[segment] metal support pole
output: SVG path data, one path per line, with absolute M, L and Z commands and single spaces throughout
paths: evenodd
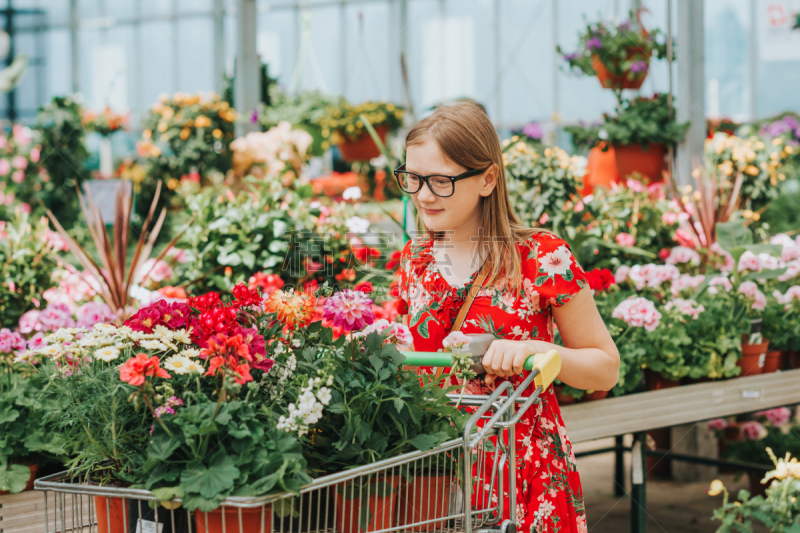
M 624 450 L 625 452 L 623 436 L 615 436 L 615 473 L 614 494 L 617 498 L 625 495 L 625 482 L 624 477 L 625 473 L 624 464 Z
M 701 165 L 706 134 L 705 113 L 704 56 L 704 1 L 689 2 L 681 0 L 678 4 L 678 32 L 680 43 L 678 50 L 678 122 L 690 121 L 690 127 L 685 140 L 678 148 L 678 183 L 687 184 L 691 181 L 691 168 Z
M 12 0 L 9 0 L 6 12 L 6 31 L 9 37 L 9 46 L 8 55 L 6 61 L 6 66 L 9 66 L 13 60 L 15 53 L 15 48 L 14 43 L 15 37 L 14 22 L 13 20 L 15 15 Z M 8 103 L 8 117 L 11 123 L 17 121 L 16 98 L 16 87 L 8 93 L 6 98 Z
M 214 0 L 213 5 L 213 25 L 214 41 L 213 74 L 215 84 L 221 87 L 225 70 L 224 24 L 224 0 Z M 222 89 L 217 92 L 222 92 Z
M 348 60 L 347 48 L 348 44 L 347 37 L 346 2 L 342 1 L 339 7 L 339 29 L 341 38 L 339 55 L 340 59 L 341 95 L 345 97 L 345 91 L 348 84 L 347 74 L 348 64 L 347 60 Z
M 552 50 L 551 56 L 553 59 L 553 84 L 552 88 L 553 92 L 552 111 L 551 115 L 554 123 L 558 126 L 560 122 L 559 103 L 560 103 L 559 96 L 559 70 L 560 58 L 556 52 L 556 48 L 558 44 L 558 29 L 559 25 L 558 12 L 558 4 L 557 0 L 552 0 L 552 24 L 553 38 L 551 50 Z
M 634 434 L 631 467 L 631 533 L 646 533 L 646 449 L 646 432 L 638 432 Z
M 750 20 L 748 66 L 749 88 L 749 117 L 751 121 L 756 119 L 758 115 L 757 104 L 758 78 L 758 60 L 757 56 L 758 50 L 758 28 L 757 24 L 758 18 L 758 4 L 756 0 L 750 0 Z
M 501 15 L 500 0 L 494 0 L 493 7 L 493 27 L 494 47 L 493 51 L 494 57 L 494 71 L 495 89 L 493 106 L 494 108 L 494 118 L 495 128 L 500 126 L 502 119 L 501 107 L 502 97 L 502 77 L 501 54 Z
M 72 93 L 78 93 L 80 90 L 79 76 L 80 78 L 79 65 L 78 26 L 79 24 L 77 0 L 70 0 L 70 21 L 71 57 L 72 87 Z
M 256 49 L 256 0 L 237 0 L 237 56 L 234 88 L 236 107 L 242 118 L 237 124 L 237 134 L 241 136 L 246 133 L 258 130 L 258 125 L 250 122 L 250 116 L 257 107 L 259 102 L 260 86 L 260 77 L 259 62 Z

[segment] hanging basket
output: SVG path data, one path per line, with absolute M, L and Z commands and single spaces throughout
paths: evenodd
M 345 140 L 338 146 L 343 159 L 350 162 L 363 161 L 368 161 L 381 155 L 380 151 L 367 130 L 356 139 L 352 141 L 343 131 L 339 131 L 340 136 Z M 384 145 L 389 131 L 388 126 L 384 125 L 378 125 L 375 130 Z
M 596 73 L 598 79 L 603 87 L 609 89 L 639 89 L 648 75 L 650 58 L 646 51 L 643 47 L 630 47 L 626 53 L 626 60 L 632 60 L 638 57 L 645 62 L 647 66 L 642 72 L 636 73 L 625 73 L 621 75 L 616 75 L 609 72 L 599 54 L 592 54 L 592 66 Z M 614 62 L 617 67 L 619 62 Z
M 638 144 L 632 145 L 620 145 L 614 146 L 614 150 L 618 172 L 621 179 L 624 180 L 634 173 L 638 173 L 646 177 L 649 183 L 657 183 L 663 181 L 663 172 L 665 169 L 665 145 L 661 144 L 650 144 L 646 151 Z

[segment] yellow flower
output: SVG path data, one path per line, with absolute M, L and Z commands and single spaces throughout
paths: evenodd
M 180 137 L 182 140 L 186 140 L 189 138 L 190 134 L 191 133 L 189 129 L 184 127 L 181 131 L 180 133 Z
M 755 176 L 759 174 L 759 168 L 753 165 L 749 165 L 745 168 L 744 172 L 750 175 L 751 175 Z
M 784 147 L 784 151 L 788 154 L 792 154 L 794 151 L 794 147 L 791 146 L 791 145 L 787 145 Z
M 752 218 L 753 214 L 753 213 L 751 210 L 747 209 L 743 211 L 742 216 L 746 219 L 748 219 Z
M 778 137 L 777 137 L 772 140 L 772 144 L 775 146 L 781 145 L 783 141 L 782 138 Z
M 330 142 L 326 141 L 322 141 L 320 145 L 323 150 L 328 150 L 326 149 L 330 148 Z
M 195 127 L 199 128 L 203 128 L 211 126 L 212 123 L 210 119 L 204 115 L 200 115 L 194 120 Z
M 162 112 L 162 117 L 165 119 L 171 119 L 174 115 L 174 110 L 170 107 L 165 107 Z
M 218 128 L 217 128 L 213 130 L 212 135 L 215 138 L 221 138 L 222 136 L 222 131 Z
M 167 122 L 163 121 L 159 121 L 157 128 L 157 131 L 161 133 L 165 132 L 167 130 L 168 126 Z
M 180 184 L 179 180 L 178 180 L 174 178 L 170 178 L 167 182 L 167 187 L 171 190 L 175 190 Z
M 712 481 L 708 494 L 711 496 L 715 496 L 721 494 L 725 488 L 724 485 L 719 479 Z
M 142 138 L 146 140 L 150 140 L 152 137 L 152 130 L 148 129 L 145 129 L 142 134 Z

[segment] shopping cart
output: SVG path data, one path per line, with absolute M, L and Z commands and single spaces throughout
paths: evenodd
M 463 436 L 426 451 L 418 451 L 319 478 L 301 489 L 300 494 L 278 494 L 260 497 L 229 497 L 213 512 L 189 512 L 181 508 L 179 500 L 161 502 L 148 490 L 92 485 L 73 481 L 64 473 L 44 477 L 35 482 L 35 489 L 44 492 L 44 524 L 46 533 L 87 532 L 114 533 L 386 533 L 398 531 L 448 533 L 516 533 L 515 425 L 557 375 L 560 368 L 560 355 L 555 351 L 529 357 L 523 368 L 531 371 L 516 389 L 504 380 L 491 395 L 449 394 L 452 401 L 471 408 L 472 414 L 464 429 Z M 446 353 L 406 352 L 406 366 L 452 366 L 451 356 Z M 521 395 L 532 383 L 535 387 L 529 396 Z M 509 516 L 504 519 L 504 505 Z

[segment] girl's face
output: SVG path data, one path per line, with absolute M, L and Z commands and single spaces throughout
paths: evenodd
M 434 194 L 425 183 L 417 193 L 410 195 L 426 226 L 429 230 L 460 233 L 463 229 L 480 224 L 480 198 L 489 196 L 494 189 L 496 181 L 494 167 L 490 167 L 487 171 L 479 175 L 456 181 L 452 197 L 441 197 Z M 429 140 L 424 143 L 408 146 L 406 152 L 406 170 L 425 176 L 432 175 L 457 176 L 470 170 L 454 162 L 443 153 L 435 142 Z

